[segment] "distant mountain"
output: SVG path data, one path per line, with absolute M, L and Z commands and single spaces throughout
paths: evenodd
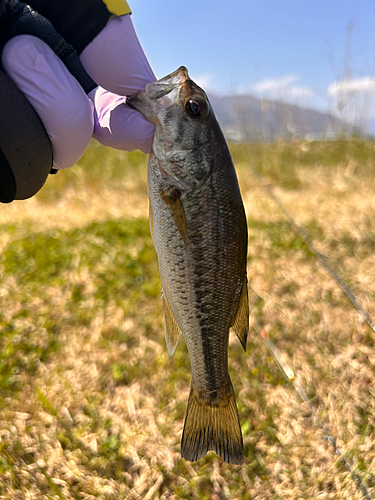
M 209 98 L 225 135 L 229 141 L 244 142 L 254 140 L 273 140 L 277 138 L 304 138 L 317 139 L 337 137 L 341 132 L 351 133 L 353 127 L 329 114 L 282 102 L 267 100 L 261 100 L 248 95 L 229 96 L 221 97 L 209 94 Z

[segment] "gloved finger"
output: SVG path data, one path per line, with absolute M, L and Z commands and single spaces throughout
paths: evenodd
M 153 136 L 155 132 L 155 126 L 147 121 L 139 112 L 132 109 L 125 104 L 126 98 L 112 93 L 99 87 L 88 96 L 93 99 L 95 107 L 95 113 L 94 138 L 98 140 L 101 144 L 121 150 L 131 151 L 138 149 L 147 154 L 151 152 Z
M 145 87 L 147 83 L 155 81 L 155 76 L 144 53 L 136 34 L 130 15 L 127 15 L 110 19 L 107 23 L 105 27 L 83 51 L 80 56 L 81 61 L 85 69 L 94 81 L 103 88 L 109 91 L 122 96 L 129 95 Z
M 92 136 L 94 124 L 93 105 L 77 81 L 68 71 L 61 61 L 50 48 L 42 40 L 30 35 L 20 35 L 13 38 L 5 45 L 2 55 L 2 61 L 4 69 L 26 96 L 38 114 L 44 126 L 51 141 L 53 154 L 53 167 L 59 169 L 72 167 L 83 154 Z

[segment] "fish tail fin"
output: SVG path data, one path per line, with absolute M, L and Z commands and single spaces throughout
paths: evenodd
M 210 450 L 214 451 L 225 461 L 232 464 L 242 464 L 244 459 L 243 444 L 242 436 L 233 388 L 229 379 L 230 387 L 225 396 L 221 396 L 219 400 L 212 401 L 200 396 L 193 386 L 191 386 L 182 439 L 181 444 L 181 457 L 190 461 L 195 461 L 202 457 Z

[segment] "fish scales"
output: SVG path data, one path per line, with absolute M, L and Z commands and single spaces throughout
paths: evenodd
M 167 206 L 158 194 L 160 185 L 164 182 L 156 161 L 149 162 L 149 172 L 150 197 L 154 218 L 154 242 L 159 258 L 160 273 L 162 277 L 163 291 L 184 334 L 192 361 L 193 374 L 197 384 L 202 390 L 209 391 L 216 390 L 215 383 L 222 387 L 222 380 L 227 380 L 227 347 L 231 317 L 236 290 L 242 284 L 227 280 L 228 276 L 237 272 L 238 262 L 237 237 L 238 223 L 230 217 L 224 219 L 219 215 L 226 207 L 220 207 L 220 200 L 225 198 L 220 195 L 220 183 L 216 190 L 212 177 L 208 178 L 201 188 L 181 198 L 188 221 L 189 249 L 184 243 Z M 176 301 L 183 302 L 183 307 L 175 306 Z M 235 240 L 228 243 L 228 234 Z M 226 265 L 219 265 L 224 257 Z M 187 294 L 180 294 L 185 290 Z
M 248 308 L 246 271 L 247 235 L 246 219 L 236 176 L 228 147 L 205 93 L 189 78 L 186 68 L 182 67 L 175 72 L 127 99 L 128 104 L 143 113 L 147 119 L 156 124 L 156 131 L 148 168 L 148 180 L 150 204 L 150 226 L 154 245 L 157 252 L 163 291 L 165 330 L 168 352 L 172 355 L 182 331 L 186 341 L 192 367 L 192 381 L 180 452 L 184 458 L 195 461 L 212 449 L 230 463 L 243 463 L 242 438 L 234 394 L 228 371 L 228 351 L 229 331 L 232 326 L 245 349 L 248 330 Z

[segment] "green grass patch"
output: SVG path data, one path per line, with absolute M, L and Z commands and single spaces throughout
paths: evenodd
M 12 500 L 27 497 L 38 499 L 96 498 L 106 500 L 146 498 L 175 499 L 239 499 L 361 498 L 347 470 L 336 462 L 336 455 L 290 382 L 286 381 L 273 357 L 251 327 L 246 354 L 233 334 L 229 346 L 229 369 L 237 399 L 245 451 L 244 466 L 227 465 L 212 452 L 193 465 L 180 459 L 180 443 L 191 378 L 191 368 L 183 335 L 171 359 L 165 347 L 158 267 L 147 221 L 146 157 L 140 153 L 115 152 L 92 143 L 78 165 L 51 178 L 35 200 L 18 204 L 0 224 L 1 251 L 0 256 L 0 497 Z M 249 163 L 282 200 L 318 248 L 322 248 L 348 282 L 361 291 L 369 311 L 374 310 L 375 291 L 371 278 L 374 237 L 373 225 L 375 150 L 371 141 L 307 142 L 303 141 L 231 146 L 248 215 L 249 243 L 248 271 L 251 320 L 266 332 L 293 371 L 324 424 L 373 489 L 374 441 L 373 397 L 375 352 L 373 334 L 358 318 L 357 313 L 252 174 Z M 141 200 L 146 210 L 137 212 Z

